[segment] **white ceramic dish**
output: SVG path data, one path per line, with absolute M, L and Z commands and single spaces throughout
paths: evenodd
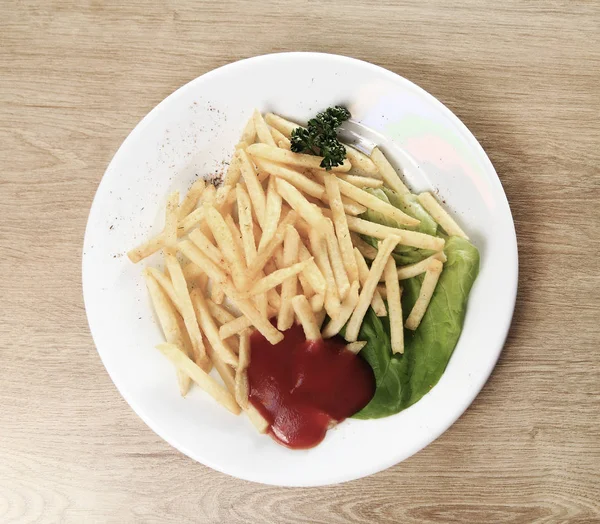
M 503 189 L 490 161 L 472 134 L 443 104 L 408 80 L 374 65 L 346 57 L 313 53 L 287 53 L 256 57 L 228 65 L 197 78 L 166 98 L 138 124 L 121 146 L 106 171 L 93 202 L 86 231 L 83 256 L 83 284 L 85 303 L 91 331 L 101 359 L 120 393 L 149 427 L 184 454 L 217 470 L 247 480 L 283 486 L 312 486 L 348 481 L 380 471 L 407 458 L 437 438 L 464 412 L 484 385 L 500 354 L 512 318 L 517 286 L 517 247 L 512 217 Z M 163 339 L 152 313 L 139 265 L 135 266 L 124 255 L 128 249 L 161 229 L 165 197 L 173 189 L 185 190 L 196 176 L 209 177 L 222 172 L 247 118 L 254 107 L 303 121 L 334 103 L 347 105 L 358 124 L 354 128 L 369 141 L 379 143 L 397 165 L 402 165 L 408 185 L 417 190 L 434 189 L 447 204 L 481 251 L 481 270 L 470 296 L 468 312 L 460 341 L 441 380 L 419 403 L 392 417 L 370 421 L 347 420 L 329 433 L 317 448 L 297 452 L 279 446 L 267 436 L 258 435 L 244 416 L 234 417 L 196 387 L 184 400 L 179 394 L 173 369 L 153 346 Z

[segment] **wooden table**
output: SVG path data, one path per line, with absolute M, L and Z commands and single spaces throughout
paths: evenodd
M 600 522 L 600 267 L 597 256 L 600 250 L 600 3 L 592 1 L 503 2 L 475 0 L 398 3 L 375 0 L 324 2 L 172 2 L 71 2 L 57 0 L 45 2 L 5 2 L 0 23 L 0 309 L 0 523 L 116 523 L 161 522 L 267 523 Z M 80 282 L 81 250 L 88 210 L 105 167 L 126 135 L 153 106 L 182 84 L 214 68 L 243 57 L 286 50 L 314 50 L 344 54 L 377 63 L 412 80 L 446 103 L 477 136 L 497 169 L 513 210 L 519 243 L 520 279 L 516 312 L 506 347 L 489 383 L 463 417 L 437 441 L 412 458 L 384 472 L 359 481 L 318 489 L 280 489 L 232 479 L 192 461 L 161 440 L 138 418 L 119 395 L 100 362 L 88 330 Z

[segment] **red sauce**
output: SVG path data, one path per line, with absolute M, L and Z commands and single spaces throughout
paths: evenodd
M 321 442 L 330 426 L 352 415 L 364 407 L 374 395 L 375 382 L 372 370 L 364 360 L 346 349 L 344 340 L 339 337 L 311 342 L 306 341 L 302 327 L 297 324 L 285 332 L 283 341 L 273 346 L 257 331 L 251 335 L 251 361 L 248 371 L 250 401 L 270 423 L 270 431 L 273 438 L 285 446 L 296 449 L 310 448 Z

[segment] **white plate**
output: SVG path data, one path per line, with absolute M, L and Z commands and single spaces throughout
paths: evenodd
M 380 471 L 407 458 L 437 438 L 464 412 L 483 386 L 497 361 L 510 325 L 517 289 L 517 246 L 512 217 L 502 186 L 489 159 L 468 129 L 439 101 L 406 79 L 374 65 L 346 57 L 313 53 L 287 53 L 256 57 L 227 65 L 197 78 L 166 98 L 138 124 L 121 146 L 106 171 L 93 202 L 86 231 L 83 258 L 83 284 L 85 304 L 92 334 L 102 360 L 117 388 L 134 410 L 157 434 L 186 455 L 217 470 L 247 480 L 283 486 L 312 486 L 348 481 Z M 129 248 L 161 230 L 165 196 L 173 189 L 185 190 L 197 176 L 208 177 L 222 172 L 245 122 L 255 107 L 302 121 L 333 104 L 346 104 L 368 139 L 381 145 L 395 163 L 404 165 L 408 184 L 415 190 L 435 189 L 481 251 L 481 271 L 470 295 L 468 312 L 460 341 L 439 383 L 419 403 L 392 417 L 370 421 L 347 420 L 329 433 L 321 444 L 312 450 L 295 451 L 279 446 L 267 436 L 258 435 L 244 416 L 232 416 L 196 387 L 186 399 L 180 398 L 173 369 L 153 346 L 163 339 L 153 316 L 141 274 L 142 264 L 135 266 L 124 255 Z

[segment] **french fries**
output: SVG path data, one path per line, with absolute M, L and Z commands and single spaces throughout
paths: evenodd
M 286 200 L 290 207 L 306 220 L 312 227 L 317 228 L 323 227 L 324 222 L 323 215 L 319 207 L 311 203 L 301 194 L 299 190 L 288 182 L 282 179 L 276 179 L 276 185 L 277 189 L 282 198 Z
M 293 130 L 301 126 L 278 115 L 271 113 L 267 113 L 265 116 L 265 121 L 271 126 L 279 131 L 288 138 L 290 137 Z
M 147 270 L 144 274 L 147 286 L 154 309 L 159 320 L 160 326 L 167 341 L 180 347 L 185 347 L 182 333 L 179 326 L 175 309 L 153 276 Z M 180 392 L 182 396 L 186 395 L 190 387 L 190 377 L 178 370 L 177 373 Z
M 281 291 L 281 307 L 278 314 L 277 327 L 280 331 L 284 331 L 290 328 L 294 321 L 294 315 L 291 300 L 296 294 L 297 288 L 297 281 L 299 274 L 291 276 L 283 281 Z M 298 262 L 299 252 L 300 238 L 296 230 L 293 226 L 288 226 L 286 229 L 283 246 L 283 263 L 285 267 L 289 267 Z M 312 258 L 302 261 L 308 265 L 309 261 L 314 260 Z
M 354 281 L 346 298 L 342 302 L 337 316 L 331 319 L 323 331 L 323 338 L 329 338 L 339 333 L 352 314 L 357 304 L 359 297 L 358 291 L 359 287 L 358 281 Z
M 406 246 L 438 251 L 443 249 L 445 242 L 443 238 L 436 237 L 415 231 L 401 230 L 354 217 L 347 216 L 347 220 L 350 231 L 374 237 L 380 239 L 384 239 L 390 236 L 400 236 L 399 243 Z
M 352 239 L 351 239 L 339 189 L 338 181 L 334 175 L 326 173 L 324 181 L 332 213 L 333 221 L 342 259 L 350 282 L 358 280 L 358 269 L 353 252 Z
M 235 381 L 235 398 L 239 405 L 244 409 L 248 409 L 248 384 L 247 369 L 250 363 L 250 337 L 247 330 L 240 335 L 239 358 L 239 363 L 236 370 Z
M 179 192 L 168 195 L 163 231 L 127 254 L 134 264 L 160 250 L 164 252 L 165 272 L 151 266 L 142 271 L 166 342 L 156 346 L 176 367 L 180 393 L 185 396 L 193 381 L 234 414 L 244 411 L 260 433 L 266 432 L 270 424 L 251 403 L 248 369 L 251 364 L 251 331 L 256 330 L 273 346 L 284 340 L 284 332 L 299 322 L 308 341 L 332 338 L 344 330 L 348 351 L 357 354 L 369 341 L 357 341 L 363 319 L 370 305 L 379 317 L 389 316 L 392 353 L 404 354 L 404 329 L 416 330 L 425 315 L 446 260 L 443 238 L 414 231 L 386 226 L 358 218 L 369 208 L 405 226 L 419 225 L 419 221 L 364 190 L 386 186 L 403 194 L 409 191 L 380 150 L 375 148 L 370 157 L 347 145 L 344 163 L 328 171 L 320 168 L 321 157 L 291 151 L 290 133 L 299 125 L 273 114 L 262 115 L 255 110 L 244 128 L 221 187 L 217 188 L 201 179 L 193 182 L 179 205 Z M 428 191 L 418 196 L 419 201 L 447 234 L 468 237 Z M 400 281 L 416 276 L 425 273 L 418 298 L 403 325 Z M 436 252 L 418 263 L 397 268 L 392 253 L 397 244 Z M 214 367 L 224 382 L 224 388 L 206 373 Z M 376 240 L 377 247 L 368 244 L 360 235 Z
M 369 193 L 343 180 L 338 180 L 339 189 L 342 194 L 345 195 L 368 208 L 380 213 L 385 216 L 390 218 L 403 225 L 414 226 L 418 225 L 420 221 L 406 214 L 399 209 Z
M 413 331 L 417 329 L 426 311 L 437 285 L 443 266 L 442 262 L 438 260 L 432 260 L 426 272 L 423 280 L 418 298 L 405 323 L 405 327 Z
M 379 173 L 387 186 L 398 193 L 403 194 L 410 193 L 409 189 L 406 186 L 401 180 L 397 172 L 379 149 L 376 146 L 371 153 L 371 159 L 376 166 Z
M 301 323 L 307 340 L 312 341 L 321 339 L 321 334 L 311 307 L 308 301 L 304 295 L 297 295 L 291 299 L 293 308 Z
M 240 159 L 242 176 L 253 204 L 253 210 L 257 219 L 258 224 L 263 228 L 266 203 L 266 197 L 262 185 L 258 178 L 255 168 L 248 155 L 244 150 L 241 150 L 237 153 Z
M 441 206 L 430 192 L 425 192 L 418 195 L 418 200 L 425 209 L 449 236 L 457 236 L 467 239 L 469 238 L 465 233 L 449 214 Z
M 365 341 L 357 341 L 346 344 L 346 347 L 349 351 L 355 354 L 357 354 L 366 346 L 367 342 Z
M 275 233 L 280 220 L 282 205 L 282 199 L 275 187 L 275 178 L 269 178 L 265 208 L 265 212 L 264 223 L 262 229 L 262 234 L 258 248 L 259 253 L 273 237 Z
M 427 270 L 433 260 L 438 260 L 442 262 L 446 262 L 446 257 L 442 251 L 441 251 L 419 262 L 409 265 L 398 268 L 397 272 L 398 280 L 405 280 L 413 277 L 423 273 Z
M 372 246 L 363 240 L 358 234 L 351 232 L 350 235 L 353 244 L 355 248 L 359 250 L 363 257 L 373 261 L 377 254 L 377 249 Z
M 204 334 L 210 343 L 213 349 L 218 353 L 221 360 L 227 364 L 237 368 L 238 363 L 238 359 L 231 347 L 223 340 L 219 336 L 218 329 L 210 311 L 203 293 L 198 290 L 194 290 L 191 294 L 195 315 L 198 323 L 202 328 Z
M 165 257 L 166 263 L 181 310 L 183 319 L 192 345 L 192 358 L 197 364 L 202 366 L 206 358 L 206 353 L 198 324 L 196 318 L 185 278 L 179 262 L 174 254 L 168 252 Z
M 273 145 L 261 144 L 255 144 L 248 147 L 247 150 L 252 156 L 265 158 L 274 162 L 297 166 L 302 168 L 315 169 L 319 169 L 323 157 L 321 157 L 300 153 L 296 153 L 283 149 L 278 148 L 273 141 Z M 342 164 L 332 168 L 332 171 L 336 171 L 345 172 L 349 171 L 352 166 L 347 158 Z
M 205 372 L 186 356 L 181 347 L 174 344 L 166 343 L 157 345 L 157 348 L 181 371 L 191 378 L 197 384 L 218 402 L 231 412 L 237 415 L 240 411 L 240 407 L 232 396 L 209 375 Z
M 325 226 L 325 239 L 330 262 L 334 275 L 340 299 L 344 299 L 349 291 L 350 285 L 349 279 L 342 258 L 339 245 L 337 240 L 332 222 L 330 219 L 326 219 Z
M 241 142 L 247 145 L 253 144 L 256 140 L 257 132 L 255 122 L 255 113 L 248 119 L 241 136 L 240 141 Z
M 401 301 L 401 291 L 397 274 L 395 261 L 393 257 L 389 257 L 384 270 L 385 281 L 387 296 L 389 315 L 392 353 L 404 353 L 404 342 L 403 321 Z
M 356 248 L 354 248 L 354 255 L 358 268 L 360 284 L 364 287 L 369 275 L 369 268 L 361 252 Z M 377 288 L 374 292 L 371 305 L 376 315 L 380 317 L 387 316 L 386 308 L 382 298 Z
M 276 147 L 276 145 L 268 126 L 259 111 L 255 110 L 253 114 L 253 119 L 257 137 L 260 142 L 269 146 Z
M 195 207 L 200 197 L 206 186 L 203 179 L 198 179 L 193 183 L 180 206 L 179 207 L 177 217 L 180 220 L 189 214 Z
M 334 317 L 338 314 L 340 303 L 337 284 L 335 278 L 328 255 L 327 246 L 323 235 L 317 229 L 312 229 L 309 235 L 312 253 L 318 268 L 325 279 L 326 285 L 326 289 L 324 293 L 325 299 L 325 308 L 330 316 Z
M 375 289 L 389 257 L 391 253 L 400 240 L 398 236 L 390 236 L 380 244 L 377 256 L 373 262 L 367 279 L 364 284 L 359 297 L 358 303 L 346 327 L 345 336 L 346 340 L 350 342 L 356 341 L 363 318 L 372 300 Z

